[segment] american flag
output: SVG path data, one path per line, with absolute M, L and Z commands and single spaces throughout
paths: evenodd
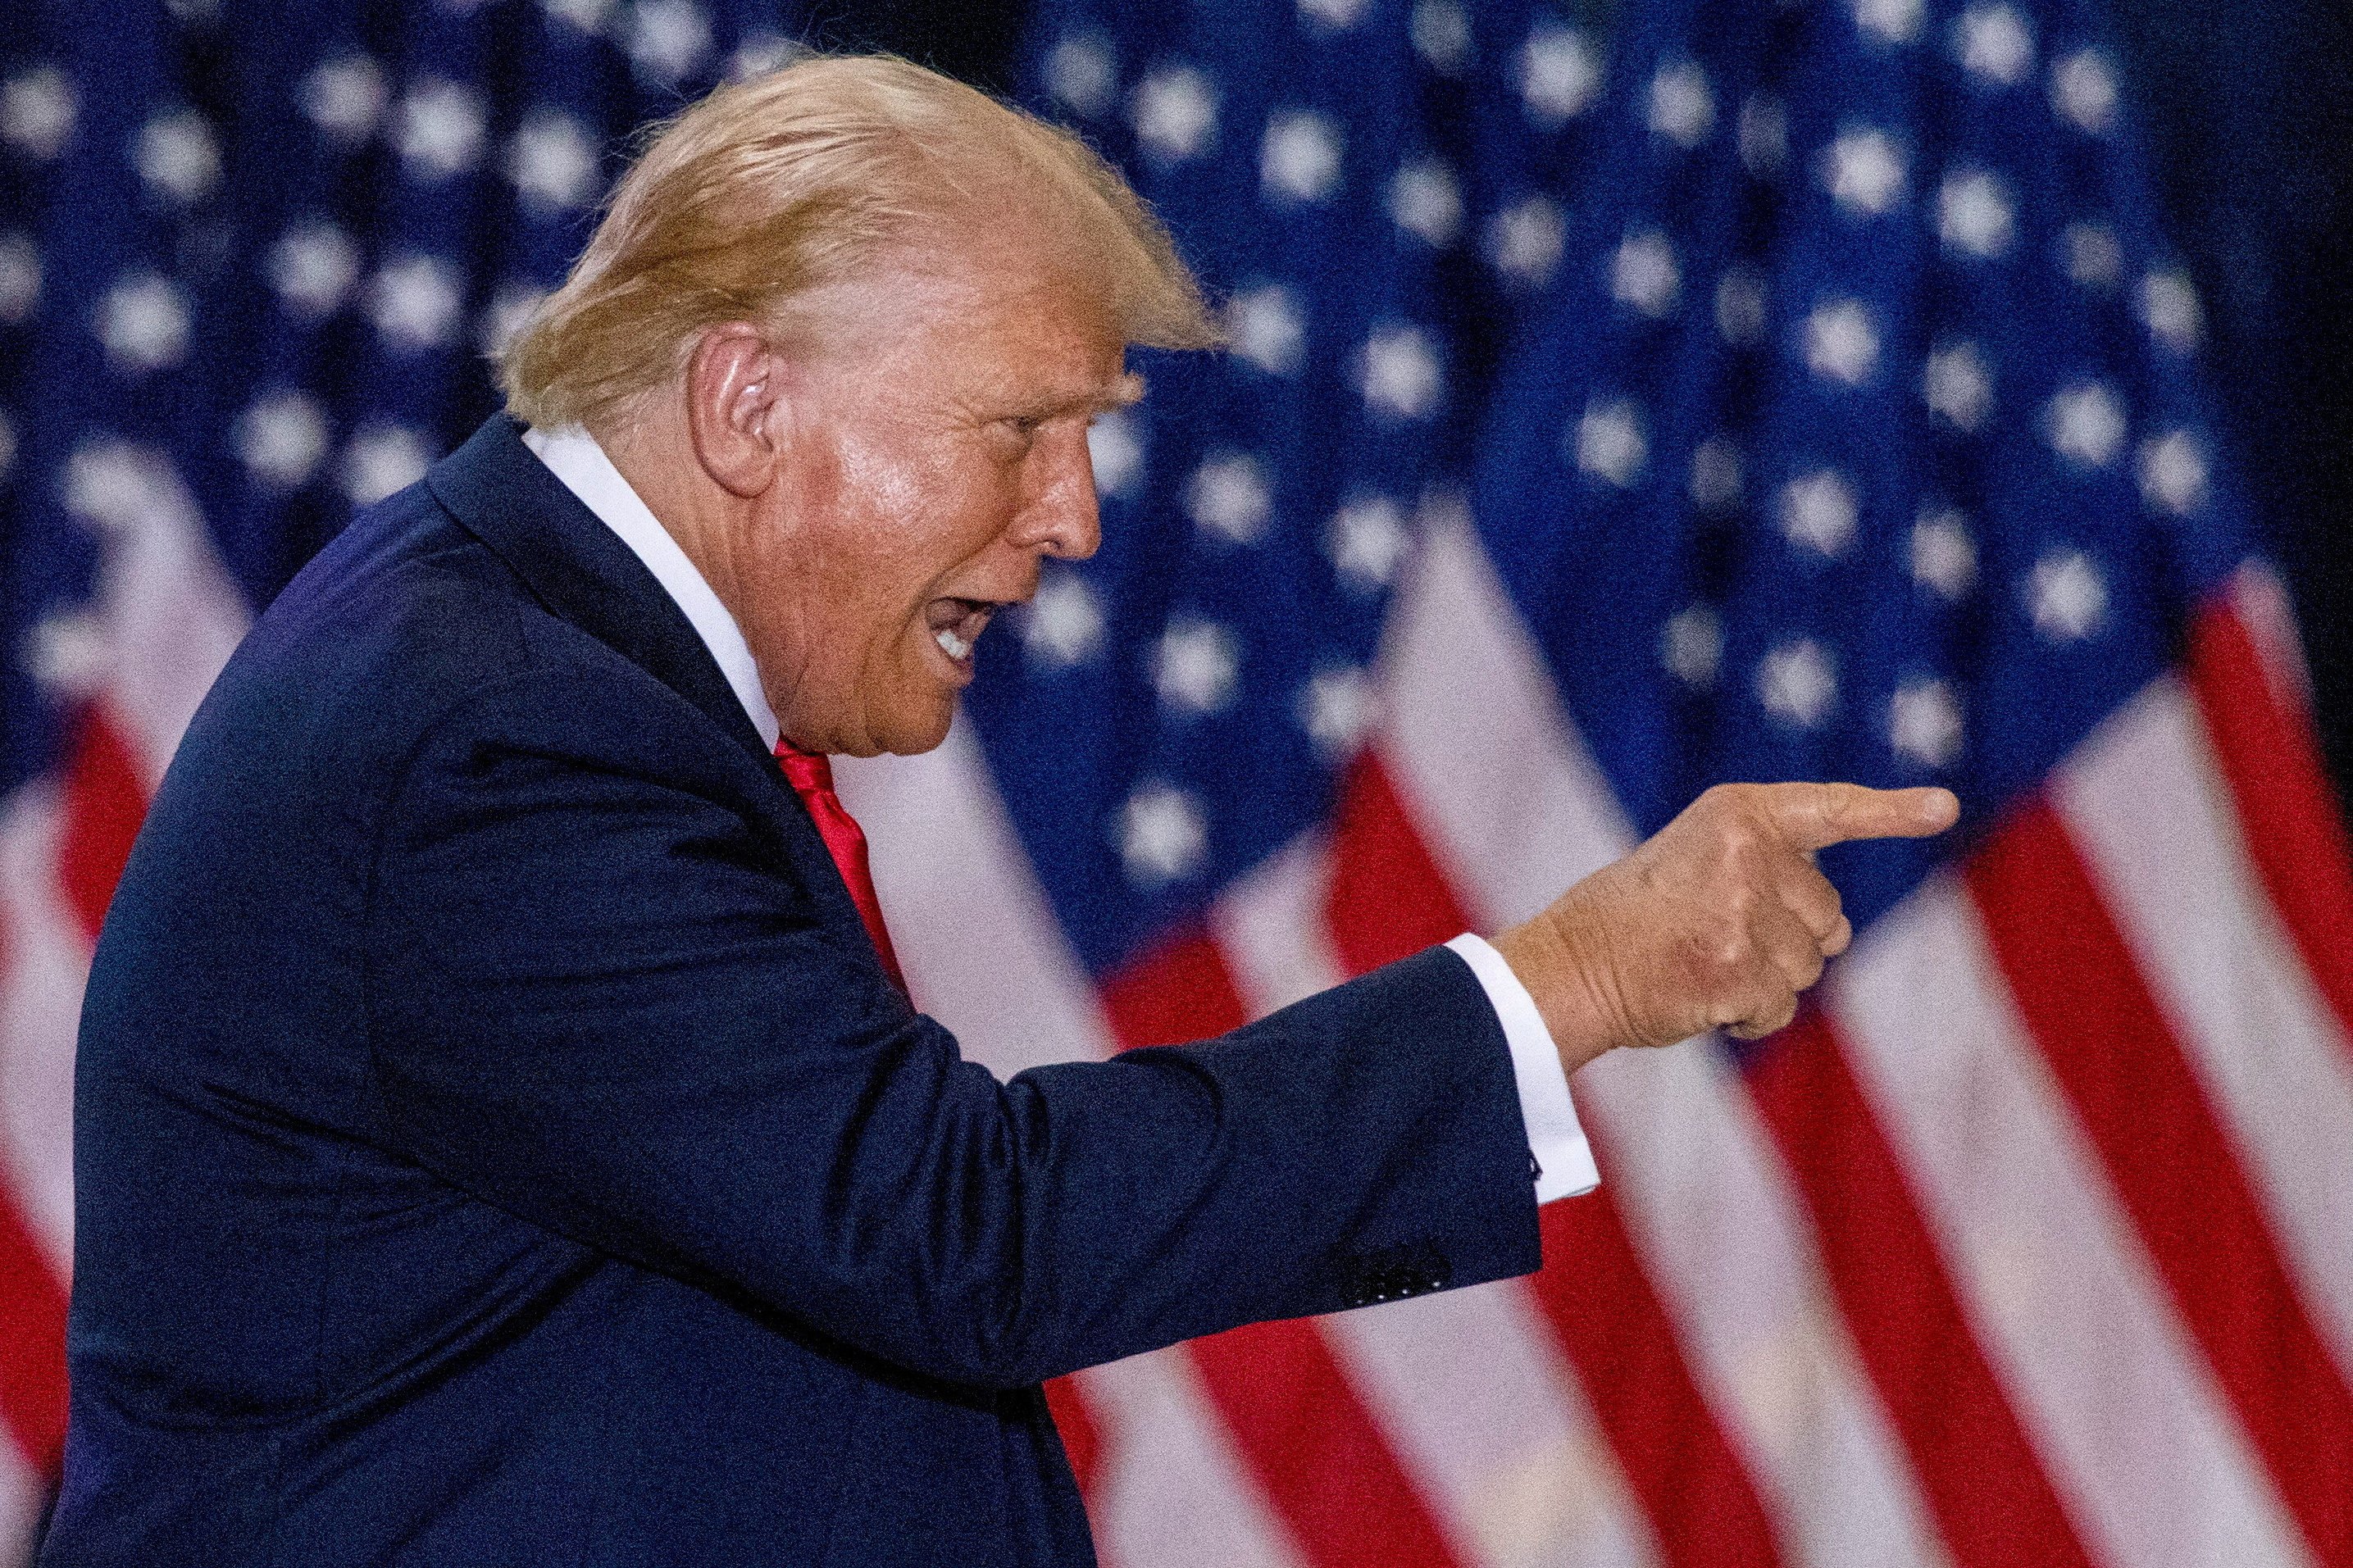
M 1612 7 L 1419 0 L 1044 1 L 1023 90 L 1124 166 L 1226 303 L 1231 355 L 1139 358 L 1153 395 L 1093 436 L 1107 544 L 988 642 L 965 718 L 941 752 L 843 770 L 918 999 L 1000 1070 L 1214 1031 L 1430 942 L 1519 919 L 1724 777 L 1952 784 L 1971 809 L 1954 842 L 1827 857 L 1863 933 L 1804 1018 L 1773 1040 L 1606 1058 L 1576 1080 L 1605 1185 L 1546 1211 L 1543 1274 L 1314 1321 L 1263 1325 L 1077 1375 L 1052 1392 L 1109 1564 L 2353 1564 L 2353 868 L 2307 730 L 2295 644 L 2200 388 L 2200 308 L 2157 230 L 2126 100 L 2088 0 L 1631 0 Z M 718 77 L 782 58 L 808 18 L 765 5 L 649 0 L 126 7 L 62 0 L 0 16 L 0 1536 L 27 1541 L 59 1446 L 72 1024 L 90 941 L 145 796 L 201 690 L 258 604 L 344 516 L 410 479 L 489 406 L 478 357 L 575 250 L 628 129 Z

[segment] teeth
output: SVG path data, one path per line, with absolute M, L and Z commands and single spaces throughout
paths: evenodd
M 952 659 L 960 662 L 969 655 L 972 646 L 970 642 L 960 637 L 951 628 L 940 628 L 934 634 L 937 644 Z

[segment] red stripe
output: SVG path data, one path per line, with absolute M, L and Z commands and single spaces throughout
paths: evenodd
M 2276 910 L 2349 1040 L 2353 1040 L 2353 851 L 2316 744 L 2300 705 L 2284 698 L 2247 626 L 2227 602 L 2210 607 L 2193 623 L 2188 673 L 2244 833 L 2249 854 Z
M 1229 1032 L 1248 1021 L 1249 1013 L 1231 973 L 1213 940 L 1198 925 L 1178 931 L 1102 984 L 1100 995 L 1113 1034 L 1122 1049 L 1188 1043 Z
M 1535 1295 L 1574 1363 L 1628 1481 L 1655 1529 L 1667 1563 L 1719 1568 L 1778 1562 L 1777 1541 L 1760 1499 L 1696 1385 L 1617 1206 L 1597 1194 L 1549 1205 L 1540 1211 L 1546 1267 L 1534 1281 Z
M 1535 1281 L 1535 1294 L 1577 1373 L 1632 1490 L 1651 1523 L 1667 1562 L 1720 1568 L 1778 1561 L 1776 1539 L 1757 1491 L 1699 1390 L 1612 1195 L 1606 1187 L 1576 1201 L 1552 1204 L 1541 1211 L 1546 1267 Z M 1345 779 L 1336 817 L 1326 916 L 1333 945 L 1351 972 L 1361 973 L 1469 930 L 1471 923 L 1381 764 L 1367 753 Z
M 2003 826 L 1966 866 L 1965 879 L 2021 1016 L 2105 1162 L 2167 1286 L 2321 1563 L 2353 1565 L 2353 1401 L 2293 1287 L 2253 1192 L 2186 1057 L 2063 825 L 2047 803 L 2037 802 Z
M 1325 917 L 1333 948 L 1349 974 L 1361 974 L 1474 928 L 1377 754 L 1362 752 L 1345 776 L 1333 821 Z
M 1442 1532 L 1311 1321 L 1255 1324 L 1190 1343 L 1187 1347 L 1235 1445 L 1307 1562 L 1324 1568 L 1353 1568 L 1370 1563 L 1437 1568 L 1454 1562 Z M 1204 931 L 1184 931 L 1105 984 L 1102 998 L 1114 1034 L 1125 1048 L 1204 1038 L 1239 1027 L 1248 1013 L 1224 957 Z
M 0 1417 L 36 1471 L 53 1483 L 58 1475 L 67 1413 L 67 1373 L 65 1358 L 66 1295 L 41 1248 L 5 1187 L 0 1185 Z
M 1091 1407 L 1074 1376 L 1054 1379 L 1044 1385 L 1044 1394 L 1056 1427 L 1079 1487 L 1091 1510 L 1099 1507 L 1097 1497 L 1104 1452 L 1102 1431 Z
M 120 730 L 99 704 L 85 707 L 76 717 L 62 775 L 64 815 L 59 845 L 58 879 L 66 898 L 87 934 L 94 941 L 145 813 L 145 786 Z
M 0 1416 L 38 1474 L 54 1482 L 60 1469 L 68 1397 L 65 1344 L 67 1293 L 5 1185 L 0 1185 Z M 76 717 L 60 780 L 63 809 L 56 871 L 62 894 L 86 935 L 94 940 L 145 811 L 146 791 L 128 747 L 102 708 L 92 704 Z
M 1851 1336 L 1881 1395 L 1957 1568 L 2020 1568 L 2046 1564 L 2088 1568 L 2089 1559 L 1966 1320 L 1905 1172 L 1883 1135 L 1826 1018 L 1812 1007 L 1763 1048 L 1748 1074 L 1750 1092 L 1810 1205 L 1827 1275 Z
M 1320 1331 L 1305 1321 L 1253 1324 L 1192 1343 L 1190 1349 L 1214 1402 L 1232 1430 L 1240 1449 L 1308 1562 L 1334 1568 L 1360 1568 L 1366 1564 L 1446 1564 L 1455 1560 L 1435 1520 L 1346 1381 Z

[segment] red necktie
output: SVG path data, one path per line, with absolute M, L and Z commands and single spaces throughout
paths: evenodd
M 871 874 L 867 839 L 855 819 L 849 814 L 835 791 L 828 757 L 806 752 L 780 739 L 775 753 L 786 777 L 807 809 L 849 890 L 889 977 L 903 993 L 908 989 L 893 950 Z

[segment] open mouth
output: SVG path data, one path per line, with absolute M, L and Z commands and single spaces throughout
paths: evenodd
M 951 662 L 968 671 L 973 649 L 998 606 L 995 601 L 953 597 L 933 600 L 927 607 L 927 624 L 934 641 Z

